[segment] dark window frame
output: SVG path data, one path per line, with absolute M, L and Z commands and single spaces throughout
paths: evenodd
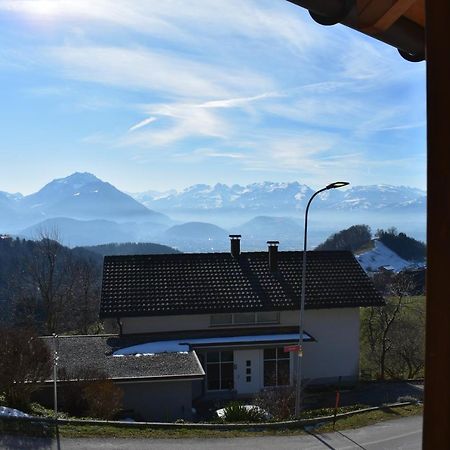
M 269 348 L 265 348 L 263 352 L 263 381 L 264 387 L 276 387 L 287 386 L 291 385 L 291 360 L 289 352 L 284 352 L 284 347 L 273 347 Z M 280 366 L 284 364 L 287 360 L 288 366 L 288 378 L 287 383 L 281 383 L 280 376 Z M 268 383 L 267 381 L 269 378 L 266 373 L 267 368 L 274 365 L 275 369 L 276 370 L 272 370 L 273 374 L 270 378 L 274 379 L 274 383 Z M 275 350 L 275 356 L 266 356 L 266 350 L 271 351 Z
M 206 352 L 203 356 L 204 364 L 204 368 L 206 375 L 205 379 L 206 389 L 208 392 L 227 391 L 234 389 L 234 352 L 231 350 L 221 350 L 223 351 L 210 352 Z M 217 367 L 218 369 L 218 388 L 210 388 L 210 383 L 213 381 L 209 379 L 209 374 L 212 370 L 212 366 Z M 208 361 L 208 356 L 213 354 L 218 354 L 218 361 Z M 224 374 L 225 370 L 231 368 L 232 378 L 224 378 Z M 231 354 L 231 360 L 224 357 L 224 353 Z M 231 385 L 229 384 L 231 380 Z

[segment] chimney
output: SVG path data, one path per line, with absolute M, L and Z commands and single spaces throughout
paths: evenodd
M 239 257 L 240 253 L 240 241 L 241 235 L 229 235 L 230 239 L 230 243 L 231 255 L 235 258 L 237 259 Z
M 269 262 L 269 268 L 271 272 L 274 272 L 278 270 L 278 249 L 279 241 L 267 241 L 268 246 Z

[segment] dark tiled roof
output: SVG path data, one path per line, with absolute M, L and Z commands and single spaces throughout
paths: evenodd
M 302 252 L 278 252 L 278 271 L 270 272 L 268 265 L 268 254 L 264 252 L 243 252 L 237 260 L 227 253 L 181 254 L 122 256 L 105 256 L 104 265 L 100 317 L 236 312 L 270 310 L 289 310 L 298 309 L 301 285 Z M 383 300 L 351 252 L 331 251 L 314 251 L 307 254 L 306 308 L 313 309 L 381 305 Z
M 66 373 L 72 376 L 88 370 L 98 371 L 113 379 L 154 378 L 181 378 L 202 377 L 204 373 L 194 352 L 182 353 L 161 353 L 150 356 L 137 357 L 133 356 L 114 357 L 111 353 L 118 349 L 134 345 L 143 341 L 113 335 L 101 335 L 97 336 L 63 336 L 58 338 L 58 369 L 64 369 Z M 54 337 L 43 338 L 53 352 Z

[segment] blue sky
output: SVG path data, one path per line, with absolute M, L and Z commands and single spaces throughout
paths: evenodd
M 304 10 L 284 0 L 163 0 L 30 0 L 0 0 L 0 61 L 2 138 L 0 144 L 0 191 L 31 193 L 53 178 L 64 177 L 75 171 L 88 171 L 126 191 L 180 189 L 194 183 L 248 183 L 262 181 L 299 181 L 316 188 L 340 178 L 353 184 L 394 184 L 425 188 L 425 64 L 405 62 L 394 49 L 342 26 L 324 27 L 314 23 Z

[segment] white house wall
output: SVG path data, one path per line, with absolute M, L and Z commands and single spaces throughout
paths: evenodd
M 305 313 L 304 328 L 317 342 L 304 343 L 304 377 L 316 382 L 335 382 L 340 375 L 344 381 L 354 381 L 359 375 L 359 308 L 336 308 L 330 309 L 307 310 Z M 187 315 L 156 317 L 146 317 L 122 318 L 123 334 L 138 333 L 147 333 L 173 331 L 217 329 L 221 327 L 210 327 L 210 314 Z M 280 316 L 280 326 L 298 326 L 298 311 L 281 311 Z M 292 353 L 293 370 L 294 374 L 296 358 Z M 273 328 L 274 324 L 266 326 Z M 264 325 L 257 328 L 263 329 Z M 228 326 L 223 328 L 233 328 Z
M 303 368 L 304 377 L 312 381 L 329 382 L 335 383 L 338 377 L 342 376 L 343 381 L 353 381 L 357 379 L 359 374 L 359 335 L 360 331 L 359 308 L 308 310 L 305 313 L 304 329 L 315 338 L 316 342 L 305 343 L 304 347 Z
M 206 315 L 183 315 L 165 316 L 143 317 L 127 317 L 121 318 L 123 334 L 129 334 L 152 333 L 178 331 L 182 331 L 208 329 L 210 324 L 210 315 Z
M 142 317 L 121 317 L 122 329 L 123 334 L 131 334 L 150 333 L 197 330 L 216 329 L 221 328 L 217 326 L 213 327 L 210 326 L 210 314 L 200 314 L 196 315 L 182 315 L 164 316 Z M 298 312 L 292 311 L 282 311 L 280 314 L 280 326 L 295 326 L 298 322 Z M 116 319 L 105 319 L 105 332 L 117 332 L 117 323 Z M 268 324 L 266 325 L 258 325 L 258 328 L 272 328 L 279 324 Z M 244 325 L 236 325 L 234 326 L 225 326 L 222 328 L 242 328 Z

